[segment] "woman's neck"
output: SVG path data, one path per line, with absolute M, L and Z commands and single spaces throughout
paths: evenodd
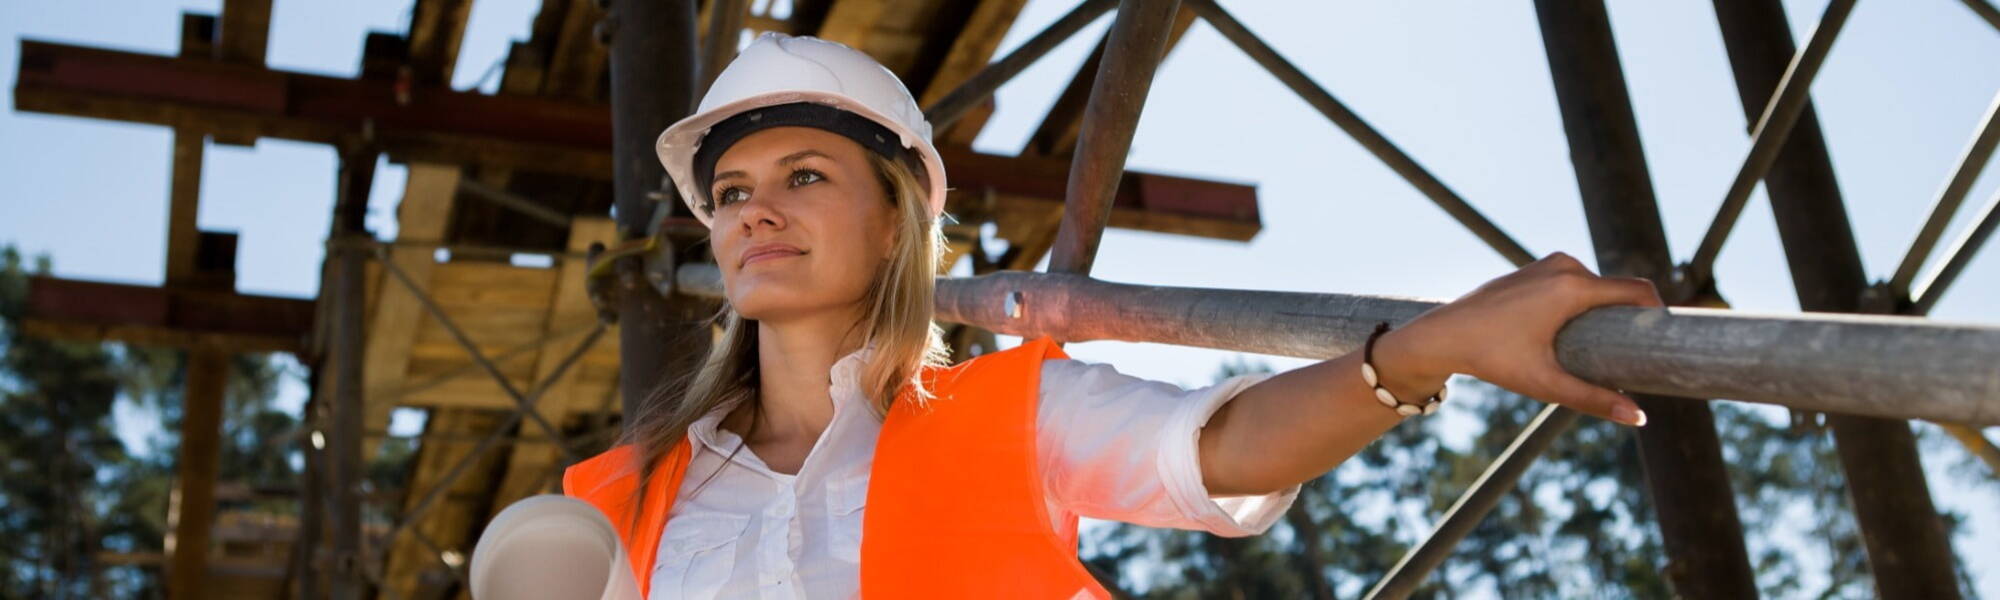
M 843 315 L 836 318 L 831 315 L 824 318 L 805 318 L 780 321 L 762 320 L 758 322 L 759 403 L 753 432 L 748 419 L 750 411 L 744 411 L 738 427 L 729 428 L 741 434 L 746 432 L 754 450 L 769 444 L 781 452 L 786 448 L 809 450 L 833 419 L 833 406 L 830 391 L 830 370 L 838 360 L 861 347 L 865 333 L 857 326 L 855 316 Z M 791 462 L 764 457 L 767 463 Z

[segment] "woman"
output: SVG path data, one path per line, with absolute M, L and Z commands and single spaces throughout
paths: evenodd
M 863 53 L 820 39 L 767 34 L 753 42 L 718 78 L 697 112 L 662 133 L 658 154 L 692 210 L 706 225 L 726 291 L 722 337 L 689 380 L 654 393 L 617 447 L 567 470 L 564 491 L 597 505 L 619 526 L 643 593 L 651 597 L 1108 597 L 1075 559 L 1077 518 L 1082 516 L 1240 536 L 1261 533 L 1283 514 L 1303 482 L 1329 470 L 1406 417 L 1435 410 L 1448 375 L 1461 373 L 1636 427 L 1645 419 L 1630 398 L 1573 378 L 1556 363 L 1551 342 L 1562 323 L 1587 309 L 1608 304 L 1662 305 L 1650 282 L 1598 277 L 1566 254 L 1551 255 L 1385 333 L 1379 329 L 1364 350 L 1284 373 L 1246 375 L 1194 391 L 1120 374 L 1109 366 L 1071 361 L 1047 336 L 950 366 L 931 313 L 946 179 L 921 113 L 902 84 Z

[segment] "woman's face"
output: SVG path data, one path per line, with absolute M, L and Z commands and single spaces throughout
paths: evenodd
M 841 135 L 808 127 L 776 127 L 753 133 L 730 147 L 719 157 L 710 189 L 714 203 L 710 236 L 729 302 L 747 320 L 780 320 L 823 310 L 857 310 L 893 247 L 893 210 L 886 199 L 887 192 L 859 144 Z

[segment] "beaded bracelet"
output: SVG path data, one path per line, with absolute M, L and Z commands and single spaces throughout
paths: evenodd
M 1370 335 L 1364 345 L 1364 356 L 1361 368 L 1364 381 L 1373 388 L 1376 399 L 1386 407 L 1393 409 L 1400 415 L 1404 417 L 1433 414 L 1445 399 L 1447 388 L 1441 388 L 1421 404 L 1411 404 L 1403 403 L 1390 392 L 1381 386 L 1375 369 L 1372 364 L 1372 347 L 1376 339 L 1390 329 L 1388 322 L 1380 322 Z

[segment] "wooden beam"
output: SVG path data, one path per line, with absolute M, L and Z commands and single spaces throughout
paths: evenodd
M 596 24 L 606 17 L 595 0 L 568 0 L 549 60 L 545 79 L 541 89 L 542 95 L 583 100 L 603 100 L 606 91 L 602 84 L 607 68 L 608 47 L 597 42 L 594 32 Z M 551 2 L 544 6 L 557 6 L 557 2 Z
M 415 523 L 408 525 L 411 531 L 398 536 L 388 550 L 387 563 L 384 568 L 384 587 L 395 590 L 404 597 L 431 597 L 453 581 L 439 555 L 417 538 L 421 535 L 439 544 L 439 550 L 455 551 L 466 560 L 470 557 L 474 514 L 481 515 L 493 488 L 492 474 L 506 457 L 505 453 L 489 452 L 476 461 L 465 474 L 449 484 L 448 491 Z M 473 440 L 482 439 L 505 422 L 504 412 L 471 409 L 439 409 L 431 412 L 423 433 L 446 438 L 426 442 L 420 446 L 411 469 L 401 512 L 413 510 L 416 502 L 439 483 L 445 473 L 467 455 L 478 444 Z M 461 438 L 469 441 L 445 441 L 452 438 Z M 426 586 L 426 580 L 436 582 Z
M 1074 151 L 1089 93 L 1104 52 L 1104 45 L 1101 40 L 1093 51 L 1080 66 L 1075 76 L 1059 97 L 1022 151 L 1023 155 L 1068 156 Z M 1196 18 L 1192 7 L 1182 6 L 1176 15 L 1169 32 L 1163 57 L 1169 54 Z
M 525 443 L 516 443 L 511 451 L 504 476 L 495 494 L 492 510 L 493 515 L 519 499 L 544 491 L 554 467 L 563 456 L 554 445 L 546 443 L 547 437 L 541 428 L 523 422 L 518 435 Z M 583 402 L 600 396 L 578 394 L 584 375 L 574 368 L 561 379 L 550 384 L 549 379 L 581 340 L 542 346 L 535 362 L 532 386 L 521 389 L 527 390 L 546 385 L 551 386 L 537 401 L 537 408 L 551 423 L 562 424 L 575 412 L 588 409 Z M 547 300 L 548 312 L 542 331 L 544 335 L 553 335 L 588 324 L 596 319 L 596 310 L 584 291 L 588 266 L 586 259 L 564 258 L 558 266 L 558 281 L 552 298 Z M 616 224 L 608 218 L 576 219 L 572 224 L 568 247 L 573 256 L 580 256 L 594 243 L 615 244 L 617 240 Z
M 922 92 L 920 106 L 931 106 L 989 64 L 1000 43 L 1017 18 L 1026 0 L 981 0 L 953 42 L 950 49 Z M 993 109 L 991 97 L 937 137 L 959 145 L 969 145 L 990 116 Z
M 166 283 L 171 286 L 184 284 L 194 279 L 199 238 L 198 224 L 200 180 L 203 167 L 205 136 L 198 132 L 176 129 L 173 135 L 173 143 L 166 258 Z
M 168 582 L 173 598 L 207 598 L 207 564 L 216 509 L 215 488 L 219 465 L 223 405 L 228 373 L 228 353 L 212 348 L 197 348 L 190 351 L 187 360 L 180 447 L 176 463 L 176 495 L 170 520 L 173 532 L 166 548 L 170 563 Z
M 409 65 L 411 69 L 414 83 L 425 86 L 450 84 L 467 25 L 472 4 L 472 0 L 416 0 L 412 14 L 408 40 Z
M 817 37 L 841 43 L 857 49 L 865 48 L 876 25 L 888 11 L 891 0 L 841 0 L 833 3 L 817 33 Z
M 181 347 L 210 347 L 237 352 L 298 352 L 304 349 L 305 336 L 312 330 L 314 301 L 238 294 L 226 291 L 174 289 L 31 276 L 23 329 L 29 334 L 52 338 L 119 341 L 142 344 Z
M 1123 173 L 1117 194 L 1112 201 L 1114 227 L 1241 241 L 1251 240 L 1262 227 L 1255 186 L 1128 171 Z M 952 214 L 977 215 L 982 209 L 968 205 L 980 201 L 989 193 L 997 197 L 999 204 L 985 209 L 1038 211 L 1050 206 L 1059 212 L 1070 166 L 1069 160 L 1035 157 L 1009 157 L 981 154 L 958 148 L 942 148 L 940 154 L 948 169 L 948 176 L 957 194 L 952 197 Z
M 369 318 L 364 359 L 364 427 L 369 430 L 385 429 L 397 403 L 392 398 L 402 389 L 410 368 L 411 350 L 421 323 L 425 320 L 424 309 L 415 295 L 401 285 L 392 283 L 381 287 Z M 397 241 L 424 244 L 442 243 L 458 187 L 461 171 L 457 166 L 432 163 L 414 163 L 409 165 L 404 196 L 397 210 Z M 435 251 L 421 245 L 390 247 L 387 258 L 419 284 L 430 284 L 435 263 Z M 363 457 L 374 457 L 377 446 L 376 439 L 364 442 Z
M 240 64 L 261 66 L 265 63 L 269 34 L 272 6 L 272 0 L 224 0 L 222 4 L 219 38 L 215 46 L 215 58 L 221 61 Z
M 425 87 L 409 93 L 409 103 L 398 103 L 395 82 L 333 78 L 184 58 L 176 58 L 23 40 L 15 96 L 17 110 L 166 125 L 215 135 L 240 134 L 331 144 L 369 132 L 378 146 L 398 161 L 488 164 L 605 179 L 609 174 L 610 118 L 603 104 L 506 95 L 495 96 Z

